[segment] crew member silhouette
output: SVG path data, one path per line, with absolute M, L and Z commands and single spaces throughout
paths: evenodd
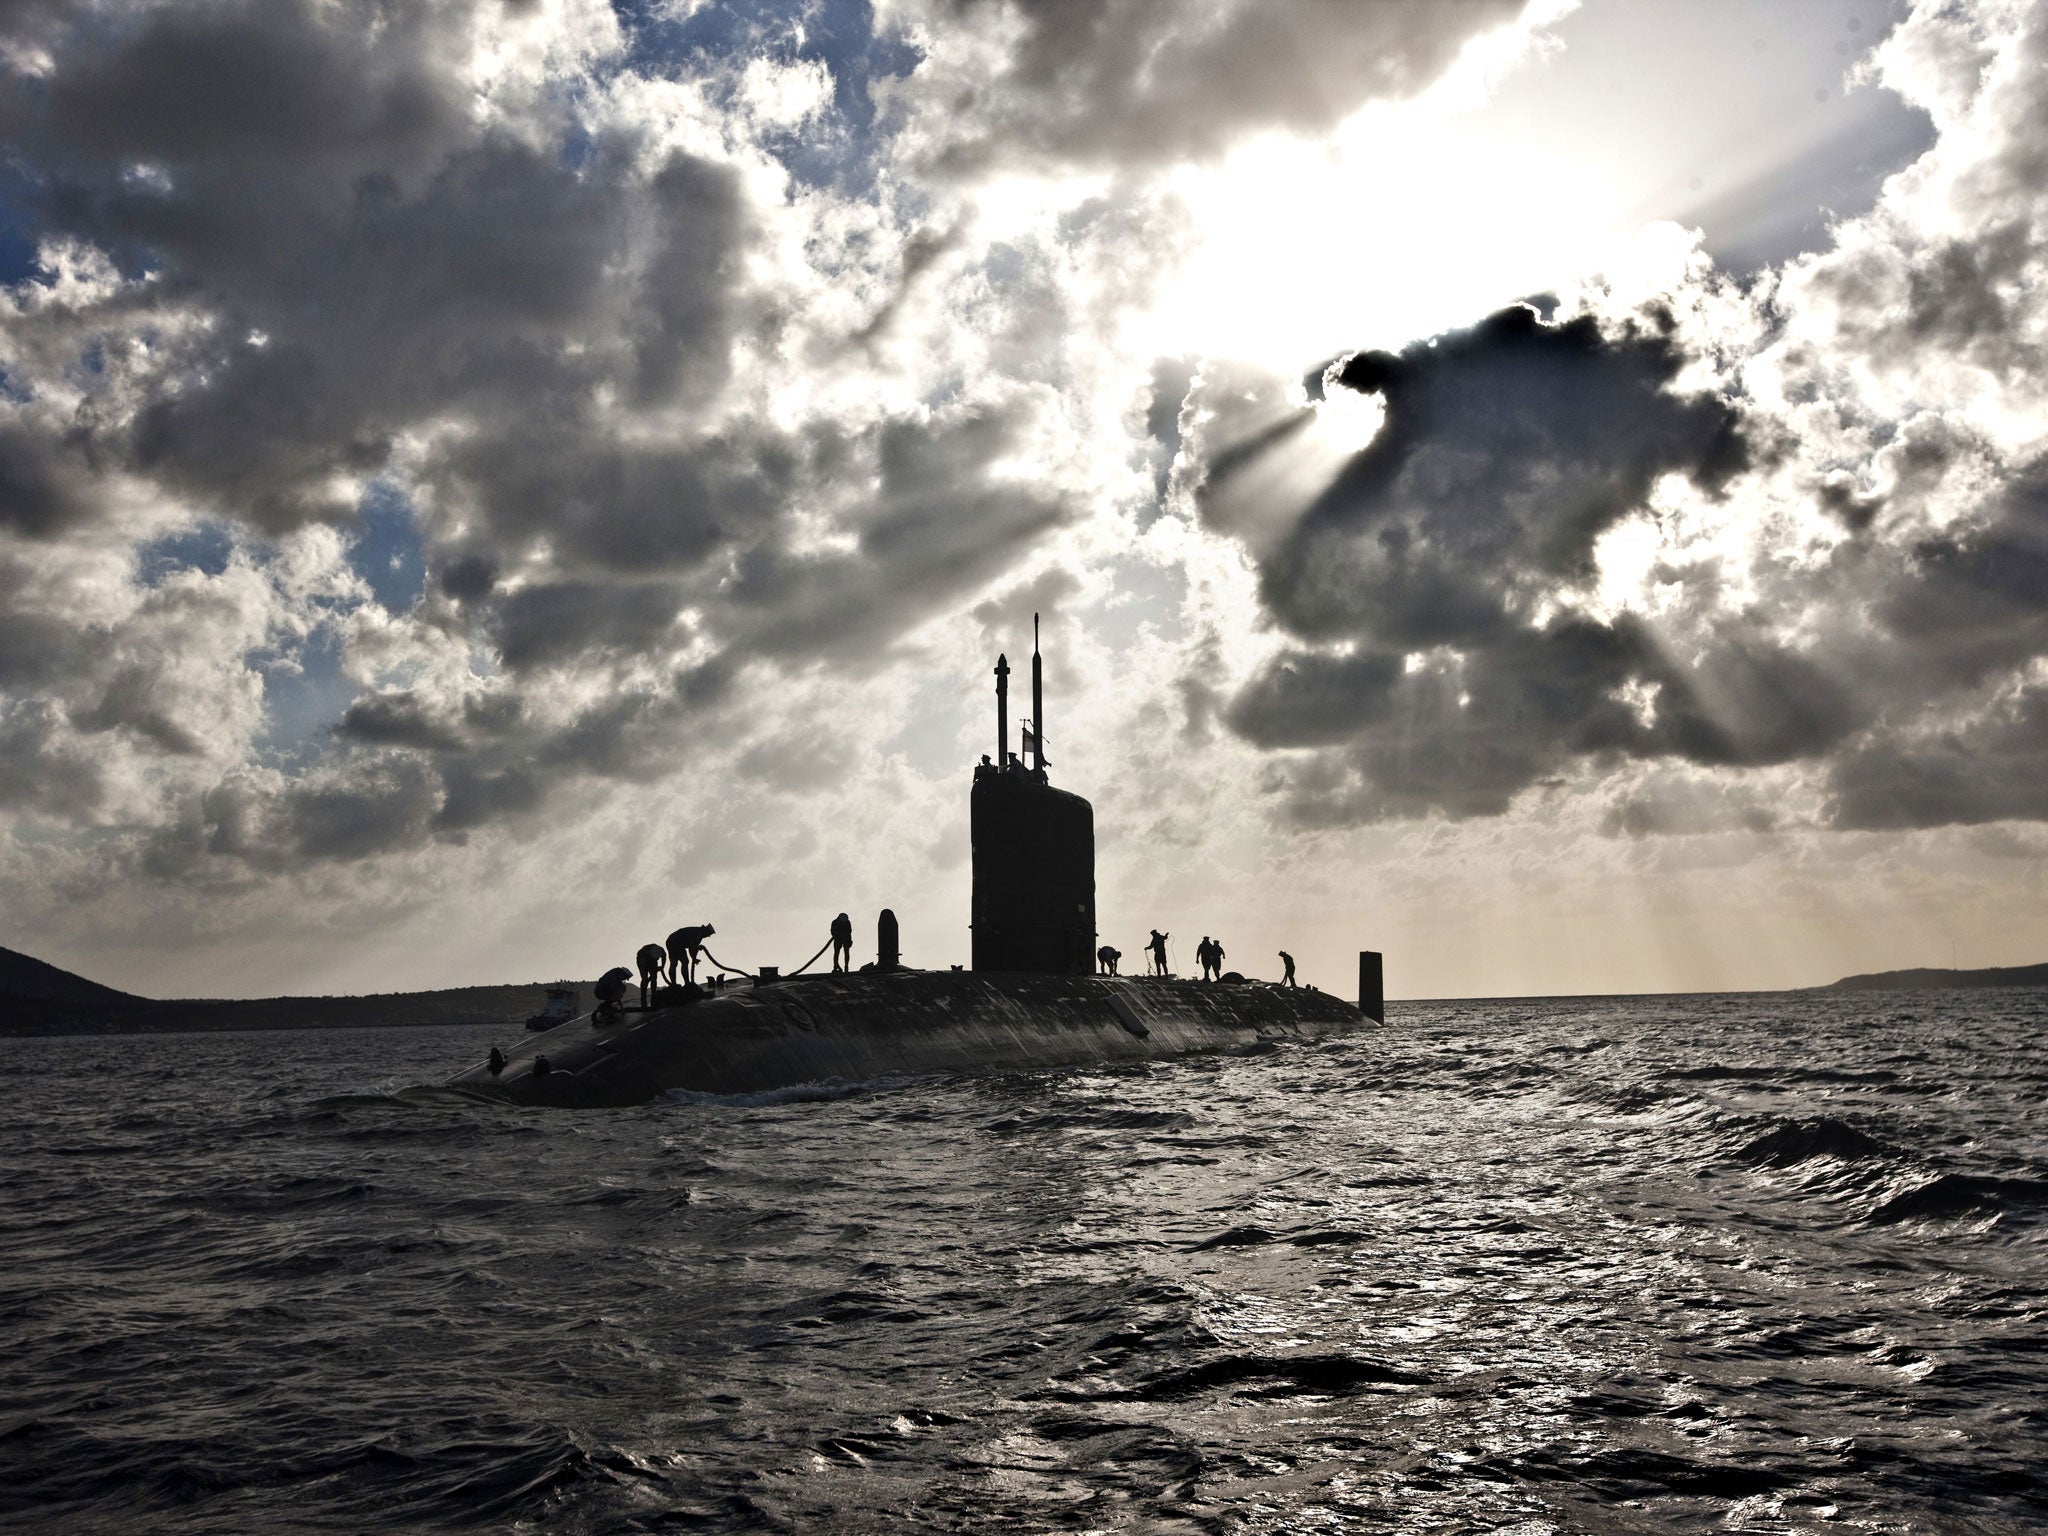
M 1118 965 L 1122 952 L 1106 944 L 1098 950 L 1097 955 L 1101 974 L 1116 976 L 1118 972 Z
M 1147 946 L 1152 955 L 1153 965 L 1156 974 L 1163 976 L 1168 974 L 1167 951 L 1167 942 L 1170 935 L 1158 930 L 1151 930 Z
M 1296 986 L 1295 962 L 1292 956 L 1284 951 L 1277 953 L 1284 965 L 1283 986 Z
M 830 926 L 832 949 L 832 972 L 839 973 L 852 970 L 851 957 L 853 937 L 850 917 L 843 911 L 833 919 Z
M 649 1007 L 653 990 L 661 983 L 668 955 L 661 944 L 650 943 L 642 946 L 636 953 L 642 1009 Z
M 627 985 L 633 980 L 633 972 L 625 967 L 615 967 L 608 971 L 596 982 L 593 991 L 600 1005 L 598 1012 L 607 1016 L 618 1014 Z
M 1205 935 L 1198 945 L 1196 953 L 1202 970 L 1204 980 L 1211 981 L 1219 979 L 1224 952 L 1219 942 Z
M 666 950 L 669 962 L 668 977 L 671 986 L 694 982 L 696 963 L 703 950 L 704 940 L 715 933 L 715 926 L 707 924 L 679 928 L 668 937 Z

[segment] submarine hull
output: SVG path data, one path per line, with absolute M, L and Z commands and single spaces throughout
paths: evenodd
M 524 1042 L 498 1074 L 481 1065 L 450 1080 L 453 1088 L 510 1103 L 577 1107 L 630 1106 L 673 1091 L 726 1095 L 753 1094 L 807 1083 L 1146 1061 L 1196 1052 L 1242 1050 L 1270 1041 L 1311 1039 L 1361 1028 L 1366 1017 L 1342 999 L 1304 988 L 1163 979 L 904 971 L 795 978 L 768 986 L 743 987 L 599 1021 L 588 1015 Z M 549 1069 L 536 1075 L 535 1058 L 545 1056 Z

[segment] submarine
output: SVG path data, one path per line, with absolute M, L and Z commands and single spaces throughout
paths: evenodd
M 1221 980 L 1097 975 L 1093 810 L 1089 800 L 1050 784 L 1044 753 L 1043 674 L 1034 620 L 1031 717 L 1020 730 L 1021 756 L 1010 753 L 1007 656 L 995 663 L 996 753 L 975 767 L 971 792 L 971 969 L 920 970 L 901 963 L 897 920 L 887 909 L 878 918 L 876 960 L 856 973 L 721 975 L 709 986 L 664 987 L 645 1008 L 609 1005 L 558 1024 L 448 1081 L 448 1088 L 519 1106 L 624 1107 L 673 1093 L 743 1096 L 811 1084 L 1141 1062 L 1200 1052 L 1250 1053 L 1279 1042 L 1312 1040 L 1383 1021 L 1381 956 L 1361 951 L 1359 1003 L 1308 987 L 1273 985 L 1228 974 Z

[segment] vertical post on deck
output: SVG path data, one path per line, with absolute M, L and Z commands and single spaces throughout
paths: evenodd
M 1360 951 L 1359 956 L 1359 1008 L 1362 1013 L 1377 1022 L 1384 1023 L 1384 1002 L 1382 956 L 1380 952 Z

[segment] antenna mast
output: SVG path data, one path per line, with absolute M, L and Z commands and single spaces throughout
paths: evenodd
M 1032 727 L 1033 769 L 1036 775 L 1043 778 L 1045 766 L 1044 745 L 1042 663 L 1039 650 L 1039 615 L 1034 612 L 1034 648 L 1032 660 Z

